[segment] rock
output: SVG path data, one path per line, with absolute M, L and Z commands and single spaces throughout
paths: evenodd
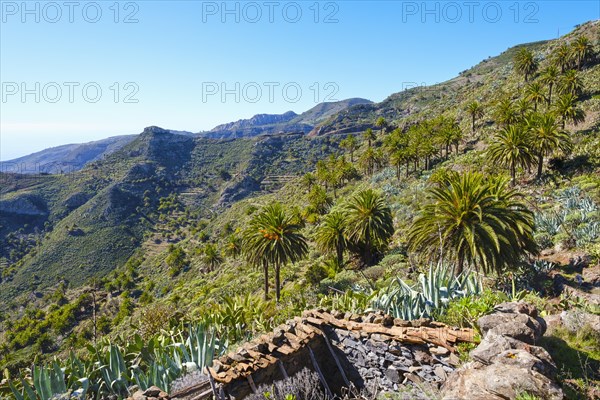
M 441 346 L 434 346 L 436 347 L 432 347 L 429 349 L 430 353 L 443 356 L 449 354 L 450 352 L 449 350 Z
M 482 343 L 470 353 L 473 360 L 450 374 L 442 388 L 443 399 L 473 399 L 477 398 L 494 400 L 513 399 L 519 394 L 525 392 L 538 397 L 551 400 L 563 398 L 562 389 L 552 380 L 556 372 L 556 366 L 547 351 L 541 347 L 532 345 L 541 337 L 546 329 L 546 322 L 537 316 L 537 310 L 529 304 L 519 302 L 517 303 L 504 303 L 497 306 L 494 313 L 480 318 L 478 323 L 484 335 Z
M 142 393 L 144 394 L 142 395 L 149 397 L 158 397 L 159 395 L 162 391 L 161 389 L 155 386 L 152 386 Z
M 439 366 L 438 366 L 434 368 L 434 374 L 441 380 L 445 381 L 447 377 L 447 374 L 443 367 Z
M 499 304 L 493 308 L 495 311 L 503 313 L 524 314 L 531 316 L 533 318 L 538 318 L 538 312 L 535 306 L 521 301 L 517 302 L 507 302 Z
M 573 309 L 574 310 L 563 311 L 560 315 L 561 322 L 564 327 L 571 332 L 575 332 L 579 331 L 586 326 L 590 327 L 596 332 L 600 333 L 600 315 L 596 315 L 584 312 L 584 311 Z
M 131 400 L 147 400 L 147 397 L 145 396 L 143 391 L 139 390 L 135 392 L 134 392 L 132 396 L 128 398 Z
M 405 379 L 404 383 L 408 382 L 409 381 L 418 384 L 423 382 L 423 379 L 419 376 L 415 374 L 411 373 L 405 375 Z
M 449 376 L 442 388 L 442 399 L 447 400 L 468 400 L 475 399 L 498 400 L 513 399 L 519 394 L 525 392 L 544 399 L 555 400 L 563 399 L 563 394 L 560 388 L 547 377 L 531 369 L 525 369 L 517 362 L 512 364 L 496 363 L 487 366 L 476 362 L 470 362 Z
M 520 314 L 506 313 L 498 312 L 483 317 L 478 320 L 479 326 L 485 336 L 488 331 L 493 331 L 498 334 L 512 337 L 530 344 L 533 344 L 539 340 L 545 331 L 545 323 L 543 325 L 537 320 L 526 314 Z
M 504 353 L 511 350 L 519 350 L 531 355 L 537 359 L 531 363 L 537 371 L 542 373 L 550 377 L 554 377 L 556 370 L 556 366 L 550 356 L 544 348 L 537 346 L 532 346 L 507 336 L 499 335 L 495 332 L 491 331 L 477 348 L 470 353 L 472 359 L 486 365 L 492 364 L 497 361 L 498 357 L 502 358 Z
M 457 366 L 460 364 L 460 360 L 458 356 L 456 354 L 452 353 L 449 356 L 447 361 L 450 365 Z
M 434 360 L 432 356 L 428 352 L 421 349 L 415 349 L 413 352 L 415 361 L 420 364 L 429 364 L 433 363 Z

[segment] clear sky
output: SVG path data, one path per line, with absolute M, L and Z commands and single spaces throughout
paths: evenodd
M 600 1 L 347 1 L 133 1 L 129 2 L 101 1 L 1 1 L 0 78 L 2 89 L 0 106 L 0 160 L 7 160 L 56 145 L 89 141 L 116 135 L 138 133 L 150 125 L 195 132 L 259 113 L 303 112 L 319 102 L 360 96 L 378 102 L 410 85 L 437 83 L 451 78 L 489 56 L 496 55 L 515 44 L 553 38 L 572 30 L 576 24 L 600 18 Z

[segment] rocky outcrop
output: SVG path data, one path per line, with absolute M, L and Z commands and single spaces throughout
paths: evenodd
M 563 399 L 563 392 L 553 380 L 556 372 L 556 366 L 545 349 L 536 345 L 546 329 L 546 322 L 537 315 L 537 310 L 529 304 L 519 302 L 517 303 L 504 303 L 497 306 L 494 313 L 481 318 L 478 322 L 484 336 L 480 345 L 471 352 L 472 361 L 465 364 L 450 375 L 442 389 L 443 399 L 450 400 L 482 398 L 492 400 L 513 399 L 520 394 L 525 393 L 537 396 L 542 399 Z

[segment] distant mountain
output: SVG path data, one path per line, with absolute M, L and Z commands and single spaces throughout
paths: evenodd
M 117 136 L 82 144 L 68 144 L 50 148 L 25 156 L 11 160 L 2 162 L 0 166 L 1 171 L 31 174 L 46 173 L 56 173 L 79 170 L 84 167 L 87 163 L 100 159 L 120 149 L 134 139 L 137 135 L 127 135 L 123 136 Z
M 250 137 L 268 134 L 287 133 L 310 133 L 315 128 L 317 124 L 326 120 L 330 117 L 348 108 L 358 104 L 373 104 L 369 100 L 358 98 L 353 98 L 335 102 L 329 102 L 321 103 L 307 111 L 299 115 L 291 111 L 281 114 L 258 114 L 249 119 L 242 119 L 237 121 L 219 125 L 207 132 L 201 132 L 200 135 L 209 138 L 229 138 Z
M 91 142 L 79 144 L 68 144 L 50 148 L 25 156 L 16 159 L 0 162 L 0 172 L 32 174 L 47 173 L 52 174 L 64 172 L 71 172 L 80 170 L 89 163 L 103 158 L 119 150 L 134 140 L 138 135 L 122 135 Z M 195 134 L 187 131 L 178 131 L 170 130 L 169 133 L 184 136 L 195 136 Z

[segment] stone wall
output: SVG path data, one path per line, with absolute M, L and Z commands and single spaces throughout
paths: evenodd
M 292 376 L 305 368 L 318 372 L 325 393 L 339 394 L 349 386 L 372 391 L 395 391 L 401 385 L 426 384 L 440 386 L 458 363 L 458 358 L 453 353 L 458 342 L 472 342 L 475 334 L 469 329 L 458 329 L 428 320 L 404 321 L 378 313 L 373 313 L 363 316 L 326 310 L 311 310 L 279 327 L 272 332 L 245 344 L 238 350 L 216 360 L 210 370 L 212 387 L 206 383 L 200 384 L 196 390 L 188 390 L 172 394 L 172 398 L 187 399 L 209 397 L 216 393 L 218 397 L 229 397 L 240 399 L 256 391 L 256 387 Z
M 220 400 L 228 398 L 241 399 L 257 391 L 259 386 L 271 388 L 272 383 L 294 375 L 306 369 L 316 372 L 327 398 L 342 394 L 347 387 L 365 388 L 370 392 L 403 392 L 398 398 L 415 399 L 429 399 L 429 395 L 419 390 L 425 387 L 434 388 L 435 398 L 441 397 L 445 400 L 468 400 L 475 399 L 498 400 L 514 399 L 525 392 L 543 399 L 558 400 L 564 397 L 562 391 L 555 381 L 556 367 L 549 354 L 537 344 L 546 329 L 546 323 L 538 314 L 536 308 L 523 302 L 499 304 L 492 313 L 479 319 L 478 323 L 484 338 L 470 354 L 471 361 L 459 364 L 458 357 L 453 353 L 458 342 L 473 342 L 474 332 L 468 329 L 456 329 L 430 320 L 402 321 L 376 312 L 363 316 L 326 310 L 311 310 L 269 333 L 243 345 L 240 349 L 215 361 L 209 375 L 199 375 L 201 379 L 192 378 L 192 383 L 172 393 L 171 399 L 202 400 L 214 397 Z M 140 392 L 140 400 L 151 399 Z M 409 387 L 418 388 L 406 393 Z

